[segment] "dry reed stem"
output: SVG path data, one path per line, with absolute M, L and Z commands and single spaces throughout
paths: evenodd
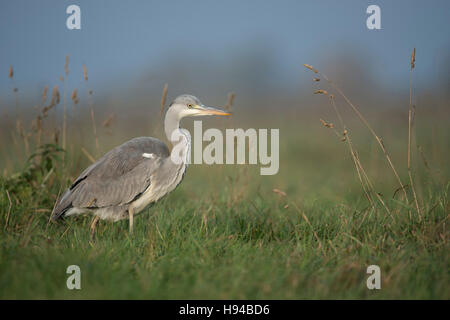
M 346 126 L 340 113 L 335 103 L 334 96 L 330 94 L 330 102 L 339 120 L 343 133 L 344 138 L 340 140 L 347 141 L 351 156 L 356 168 L 359 179 L 365 195 L 372 207 L 375 207 L 374 201 L 370 195 L 370 189 L 367 188 L 366 183 L 364 183 L 361 173 L 361 170 L 365 171 L 364 170 L 354 149 Z
M 225 110 L 229 111 L 233 105 L 235 97 L 235 93 L 232 92 L 228 94 L 227 101 L 226 105 L 224 106 Z
M 90 116 L 92 121 L 93 131 L 95 139 L 96 148 L 97 152 L 97 155 L 101 154 L 100 153 L 99 141 L 98 140 L 96 124 L 95 120 L 95 116 L 94 111 L 92 106 L 90 109 Z
M 407 203 L 409 203 L 409 200 L 403 184 L 400 177 L 395 168 L 389 154 L 386 149 L 381 138 L 377 135 L 370 125 L 365 119 L 362 115 L 350 101 L 343 93 L 342 91 L 333 84 L 334 87 L 337 88 L 339 93 L 343 96 L 346 101 L 352 108 L 361 120 L 366 126 L 375 138 L 377 142 L 382 150 L 400 186 L 403 190 L 405 197 Z
M 415 67 L 415 59 L 416 47 L 415 49 L 414 47 L 412 52 L 410 64 L 411 64 L 411 69 L 412 71 Z
M 413 176 L 411 165 L 412 158 L 411 151 L 412 135 L 413 119 L 413 113 L 412 94 L 413 96 L 412 90 L 413 70 L 415 66 L 415 47 L 412 52 L 411 58 L 410 81 L 409 99 L 408 122 L 408 155 L 407 164 L 408 174 L 412 192 L 413 194 L 413 198 L 419 218 L 421 217 L 421 213 L 420 208 L 418 202 Z M 409 210 L 410 216 L 411 220 L 411 212 Z
M 49 87 L 50 86 L 46 85 L 43 90 L 41 102 L 41 105 L 42 107 L 47 99 L 47 96 Z
M 359 166 L 363 175 L 367 185 L 372 192 L 374 193 L 378 200 L 382 205 L 386 211 L 391 217 L 393 220 L 394 218 L 391 212 L 383 200 L 378 192 L 376 192 L 374 186 L 368 176 L 361 163 L 357 154 L 356 155 L 356 159 Z M 348 140 L 349 145 L 351 145 L 351 141 L 349 136 L 347 142 Z
M 92 163 L 95 163 L 96 160 L 95 159 L 84 147 L 81 147 L 81 150 Z
M 88 103 L 90 107 L 90 115 L 92 123 L 94 136 L 95 140 L 97 155 L 98 157 L 100 154 L 100 150 L 98 138 L 97 134 L 97 130 L 95 118 L 94 108 L 92 100 L 92 90 L 89 89 L 88 79 L 87 70 L 86 66 L 84 64 L 82 65 L 83 69 L 83 75 L 86 85 L 86 87 L 88 91 Z
M 67 127 L 67 115 L 66 94 L 66 82 L 69 72 L 69 55 L 66 55 L 65 60 L 65 64 L 64 68 L 65 72 L 65 76 L 63 79 L 63 129 L 62 146 L 63 150 L 66 150 Z M 63 165 L 65 162 L 65 151 L 62 156 L 63 160 Z
M 8 190 L 6 188 L 6 193 L 8 198 L 9 204 L 8 210 L 6 218 L 4 230 L 6 231 L 8 227 L 8 224 L 11 210 L 12 206 L 12 203 L 10 195 Z
M 82 66 L 83 70 L 83 74 L 84 80 L 87 82 L 88 81 L 87 70 L 86 66 L 83 64 Z
M 55 105 L 60 103 L 60 95 L 58 85 L 56 85 L 53 87 L 51 101 L 50 105 L 51 107 L 55 106 Z
M 18 89 L 15 82 L 14 74 L 14 70 L 12 65 L 10 65 L 9 70 L 8 76 L 11 80 L 12 85 L 15 99 L 16 117 L 16 129 L 20 129 L 20 131 L 18 131 L 20 137 L 22 137 L 24 141 L 25 151 L 26 156 L 30 155 L 29 154 L 28 136 L 24 130 L 23 128 L 22 121 L 20 106 L 19 102 Z M 12 133 L 15 144 L 18 145 L 17 142 L 15 135 Z
M 65 68 L 65 75 L 68 76 L 69 72 L 69 55 L 66 55 L 65 60 L 65 65 L 64 70 Z
M 349 147 L 353 162 L 354 162 L 358 177 L 365 195 L 369 202 L 372 208 L 374 208 L 375 204 L 371 196 L 370 195 L 370 189 L 367 185 L 367 180 L 364 180 L 362 174 L 361 170 L 363 168 L 355 151 L 352 146 L 351 142 L 348 142 L 348 147 Z M 346 141 L 350 141 L 350 140 L 349 136 Z
M 160 117 L 162 117 L 164 110 L 166 102 L 167 95 L 168 91 L 168 85 L 167 82 L 164 86 L 161 98 L 160 105 Z
M 312 70 L 316 73 L 320 74 L 330 85 L 330 86 L 340 94 L 362 122 L 375 138 L 382 151 L 398 182 L 403 191 L 407 204 L 409 204 L 409 199 L 406 192 L 405 187 L 402 182 L 400 177 L 391 159 L 389 154 L 386 149 L 381 138 L 377 134 L 362 114 L 358 109 L 347 97 L 339 87 L 335 85 L 333 81 L 332 81 L 325 75 L 312 67 L 308 65 L 304 66 L 311 70 Z
M 374 206 L 374 202 L 369 192 L 373 192 L 388 214 L 393 218 L 393 216 L 391 212 L 379 194 L 375 190 L 373 185 L 365 170 L 360 161 L 357 153 L 353 146 L 349 133 L 342 117 L 336 105 L 335 100 L 333 95 L 330 95 L 330 102 L 338 118 L 344 132 L 345 141 L 346 140 L 354 162 L 358 175 L 360 181 L 363 189 L 367 198 L 373 207 Z
M 56 106 L 60 101 L 60 97 L 59 90 L 57 85 L 55 85 L 52 90 L 52 94 L 49 105 L 46 106 L 42 109 L 42 113 L 44 117 L 47 117 L 48 116 L 48 112 Z M 55 123 L 56 121 L 56 111 L 55 111 L 52 118 Z M 56 129 L 56 124 L 55 127 Z
M 69 224 L 69 225 L 61 235 L 59 238 L 60 240 L 66 235 L 70 228 L 71 228 L 72 224 Z
M 165 109 L 166 102 L 167 98 L 168 90 L 168 83 L 166 83 L 163 88 L 160 101 L 160 112 L 159 110 L 160 121 L 157 122 L 153 127 L 153 133 L 154 135 L 158 135 L 158 133 L 160 130 L 163 120 L 162 120 Z
M 38 149 L 41 144 L 42 128 L 42 122 L 44 115 L 45 114 L 38 114 L 38 115 L 36 118 L 36 129 L 37 131 L 36 140 L 37 147 Z M 49 87 L 50 86 L 46 85 L 43 90 L 40 106 L 39 106 L 41 109 L 40 113 L 42 113 L 42 109 L 47 99 L 47 98 Z

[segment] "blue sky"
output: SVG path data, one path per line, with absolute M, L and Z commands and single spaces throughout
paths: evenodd
M 8 99 L 11 83 L 7 77 L 9 65 L 14 65 L 17 86 L 24 88 L 31 94 L 39 92 L 46 83 L 52 86 L 63 72 L 65 54 L 70 54 L 70 87 L 82 86 L 81 64 L 87 64 L 91 84 L 99 93 L 107 95 L 114 87 L 155 86 L 160 90 L 161 83 L 174 81 L 176 70 L 166 75 L 164 69 L 173 66 L 187 67 L 187 79 L 197 78 L 193 83 L 186 83 L 187 89 L 196 84 L 201 88 L 211 86 L 220 75 L 214 66 L 232 67 L 235 60 L 247 54 L 250 58 L 259 52 L 270 56 L 270 70 L 261 70 L 261 77 L 270 76 L 269 83 L 280 87 L 292 85 L 292 80 L 297 79 L 303 63 L 323 66 L 337 54 L 345 54 L 355 49 L 364 56 L 362 60 L 378 79 L 391 86 L 407 82 L 409 57 L 412 47 L 417 47 L 417 82 L 428 84 L 440 70 L 440 63 L 449 56 L 450 41 L 449 32 L 450 1 L 363 1 L 355 0 L 265 1 L 235 0 L 219 1 L 203 0 L 181 1 L 125 1 L 109 0 L 81 1 L 47 0 L 33 1 L 16 0 L 0 2 L 0 91 L 3 100 Z M 67 30 L 66 25 L 66 6 L 77 3 L 81 8 L 81 30 Z M 371 31 L 366 28 L 366 9 L 372 3 L 381 7 L 381 30 Z M 228 73 L 229 81 L 225 84 L 232 84 L 241 73 Z M 153 73 L 159 77 L 152 82 L 141 82 Z M 189 69 L 188 63 L 197 63 L 195 70 Z M 183 82 L 178 87 L 183 90 Z

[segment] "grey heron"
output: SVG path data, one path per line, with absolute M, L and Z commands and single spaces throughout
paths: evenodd
M 53 220 L 69 216 L 85 213 L 94 215 L 90 228 L 92 238 L 99 219 L 115 221 L 129 218 L 129 229 L 132 234 L 134 215 L 142 211 L 148 206 L 156 202 L 175 189 L 183 179 L 188 165 L 191 143 L 189 132 L 180 128 L 180 121 L 185 117 L 212 115 L 226 116 L 231 113 L 216 108 L 203 105 L 198 98 L 191 95 L 180 95 L 172 102 L 166 113 L 164 123 L 165 134 L 173 146 L 172 153 L 179 152 L 178 157 L 179 161 L 175 161 L 166 145 L 161 141 L 152 137 L 138 137 L 124 143 L 108 152 L 101 158 L 86 169 L 78 177 L 57 201 L 51 216 Z

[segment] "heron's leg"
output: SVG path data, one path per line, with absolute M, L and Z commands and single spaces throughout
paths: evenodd
M 134 214 L 134 210 L 132 206 L 130 205 L 128 210 L 129 216 L 129 231 L 131 235 L 133 232 L 133 226 Z
M 94 239 L 95 229 L 98 222 L 100 218 L 97 216 L 95 216 L 92 221 L 90 227 L 90 239 L 92 240 Z

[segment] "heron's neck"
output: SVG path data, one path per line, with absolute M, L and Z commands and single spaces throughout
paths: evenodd
M 189 162 L 190 153 L 191 141 L 190 135 L 188 131 L 180 128 L 180 120 L 178 114 L 169 108 L 166 114 L 164 126 L 165 131 L 167 139 L 173 144 L 172 152 L 181 152 L 181 158 L 183 163 L 186 164 Z
M 180 128 L 180 120 L 175 112 L 171 109 L 169 109 L 166 114 L 164 123 L 164 127 L 167 139 L 172 143 L 173 147 L 170 156 L 164 159 L 160 172 L 161 172 L 161 179 L 164 179 L 165 183 L 164 188 L 166 192 L 169 192 L 176 188 L 182 180 L 186 171 L 190 157 L 190 149 L 191 141 L 189 132 Z
M 173 141 L 173 136 L 174 132 L 176 132 L 180 130 L 180 120 L 177 113 L 172 111 L 174 110 L 170 109 L 170 107 L 166 114 L 164 122 L 164 127 L 167 139 L 174 145 L 177 143 Z

